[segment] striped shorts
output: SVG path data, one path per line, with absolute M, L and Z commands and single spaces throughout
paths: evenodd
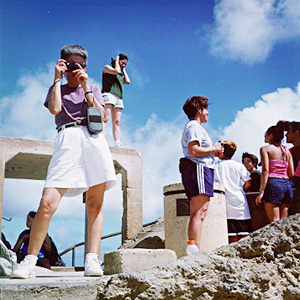
M 214 170 L 200 164 L 196 164 L 192 165 L 188 168 L 182 173 L 182 182 L 187 196 L 191 201 L 191 198 L 200 194 L 204 194 L 210 196 L 208 197 L 213 197 L 213 190 L 214 174 Z

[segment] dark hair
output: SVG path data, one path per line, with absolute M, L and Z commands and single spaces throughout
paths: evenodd
M 284 132 L 285 124 L 281 123 L 278 122 L 276 126 L 272 126 L 268 128 L 267 133 L 267 134 L 271 134 L 273 135 L 273 139 L 272 142 L 275 143 L 280 143 L 284 137 Z
M 294 122 L 289 122 L 289 128 L 291 128 L 293 132 L 294 134 L 294 132 L 298 131 L 300 135 L 300 122 L 296 121 L 292 121 Z
M 193 120 L 196 116 L 199 108 L 204 109 L 204 108 L 207 109 L 208 105 L 208 100 L 206 97 L 202 96 L 192 96 L 186 100 L 183 106 L 183 110 L 190 120 Z
M 281 120 L 277 122 L 276 127 L 277 125 L 282 127 L 284 131 L 288 131 L 290 126 L 290 122 L 288 121 Z
M 223 145 L 224 151 L 224 157 L 228 159 L 232 159 L 231 158 L 234 154 L 237 148 L 237 144 L 232 141 L 228 140 L 230 141 L 224 141 L 222 147 Z
M 117 56 L 119 56 L 119 60 L 124 60 L 124 59 L 128 61 L 128 58 L 126 54 L 122 53 Z M 111 63 L 112 67 L 115 67 L 115 59 L 111 58 Z
M 255 168 L 257 167 L 258 162 L 258 158 L 253 154 L 247 153 L 249 152 L 244 152 L 242 156 L 242 161 L 243 163 L 245 158 L 249 158 L 252 162 Z
M 75 44 L 68 44 L 70 45 L 65 45 L 61 50 L 61 58 L 66 60 L 67 59 L 69 55 L 78 55 L 82 56 L 87 62 L 88 55 L 88 53 L 87 51 L 83 46 Z
M 29 216 L 32 218 L 34 218 L 36 214 L 36 212 L 35 211 L 31 211 L 28 213 L 28 217 Z

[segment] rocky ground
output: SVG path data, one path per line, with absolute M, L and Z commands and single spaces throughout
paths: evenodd
M 288 218 L 269 225 L 255 232 L 250 236 L 238 242 L 218 249 L 210 253 L 204 253 L 182 258 L 168 265 L 156 267 L 146 272 L 128 275 L 123 274 L 112 276 L 110 280 L 98 290 L 98 299 L 115 300 L 127 300 L 134 299 L 138 300 L 199 299 L 207 300 L 232 299 L 242 300 L 247 299 L 270 299 L 274 300 L 285 299 L 300 299 L 300 213 Z
M 209 253 L 202 253 L 192 256 L 184 257 L 166 265 L 154 267 L 148 271 L 132 274 L 121 274 L 110 276 L 104 276 L 100 278 L 89 278 L 75 272 L 72 276 L 61 274 L 54 277 L 46 276 L 40 276 L 34 279 L 22 280 L 12 280 L 8 278 L 0 279 L 0 299 L 55 299 L 66 300 L 73 299 L 90 300 L 94 299 L 103 300 L 167 300 L 171 299 L 182 300 L 218 300 L 227 299 L 248 300 L 252 299 L 263 300 L 267 299 L 274 300 L 300 300 L 300 214 L 297 214 L 256 231 L 250 236 L 236 243 L 225 246 Z

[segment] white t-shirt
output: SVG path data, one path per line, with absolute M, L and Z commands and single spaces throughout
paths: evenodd
M 245 181 L 251 180 L 250 174 L 247 170 L 243 164 L 233 160 L 219 160 L 215 166 L 215 181 L 219 182 L 223 184 L 225 188 L 225 192 L 227 215 L 227 219 L 231 219 L 242 220 L 251 219 L 248 203 L 244 192 L 243 187 Z
M 213 154 L 208 155 L 203 157 L 194 157 L 190 156 L 188 149 L 188 144 L 193 141 L 198 141 L 199 145 L 202 147 L 210 147 L 212 146 L 212 142 L 209 136 L 206 131 L 197 121 L 193 120 L 191 120 L 186 124 L 182 137 L 181 141 L 183 153 L 185 157 L 193 161 L 193 162 L 202 164 L 205 166 L 210 168 L 214 168 L 214 158 Z

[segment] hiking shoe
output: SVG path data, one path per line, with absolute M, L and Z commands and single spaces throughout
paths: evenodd
M 93 276 L 98 277 L 103 276 L 103 271 L 101 267 L 101 263 L 98 259 L 97 257 L 86 257 L 85 266 L 84 276 Z
M 12 273 L 12 278 L 24 279 L 33 278 L 36 276 L 34 271 L 35 267 L 35 262 L 25 257 L 16 267 Z

